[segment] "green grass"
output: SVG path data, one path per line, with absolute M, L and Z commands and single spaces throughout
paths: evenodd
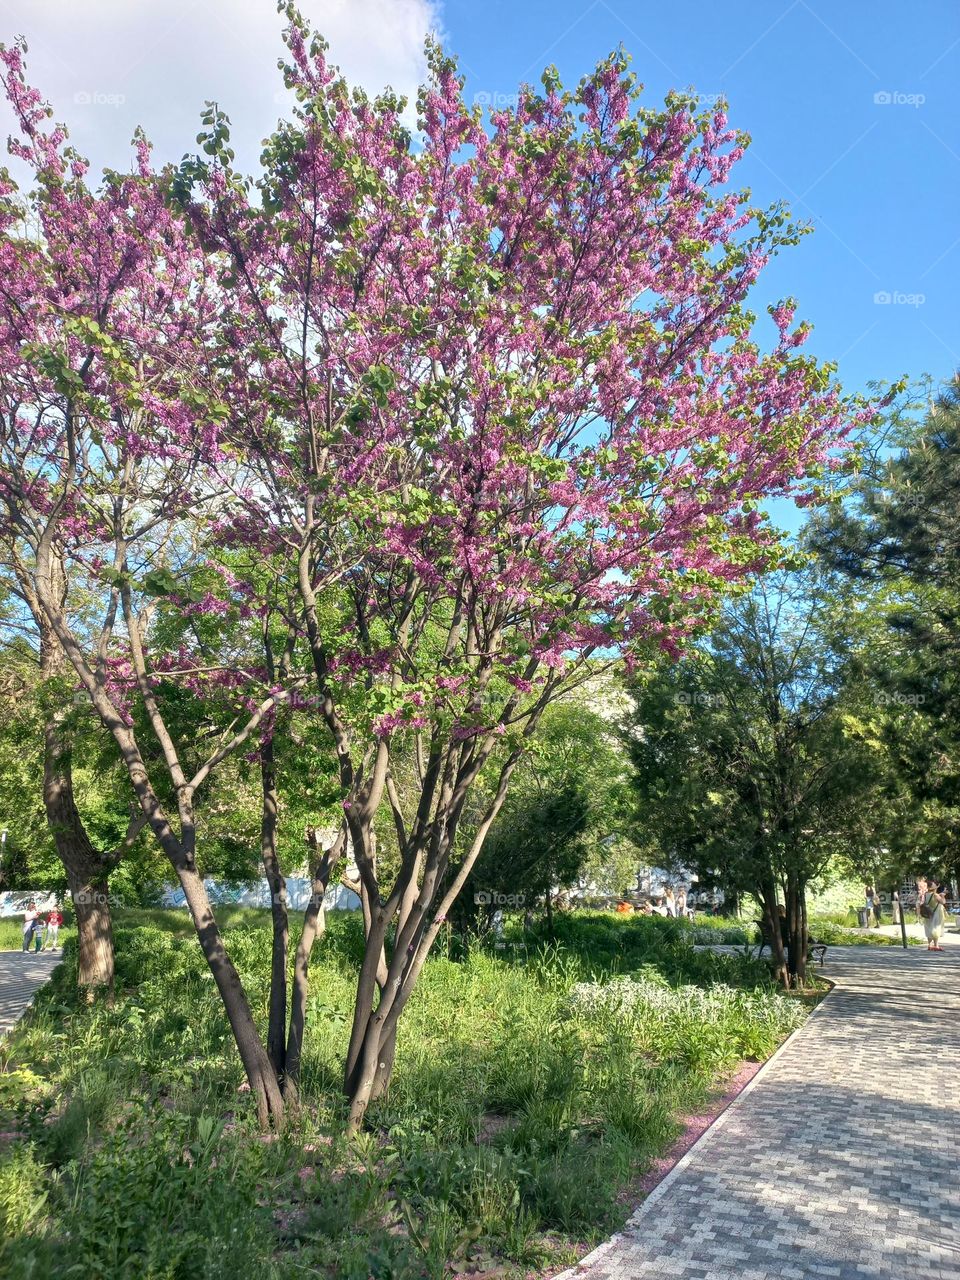
M 20 950 L 22 946 L 22 938 L 23 920 L 21 915 L 17 917 L 0 917 L 0 950 Z M 67 939 L 75 937 L 75 929 L 71 917 L 64 912 L 65 920 L 59 931 L 58 946 L 63 947 Z
M 339 1088 L 361 936 L 358 916 L 336 913 L 314 960 L 303 1083 L 306 1106 L 299 1122 L 270 1143 L 256 1133 L 239 1062 L 210 977 L 182 912 L 118 912 L 116 931 L 118 994 L 113 1006 L 79 1007 L 74 994 L 73 947 L 31 1012 L 0 1050 L 0 1214 L 0 1273 L 15 1280 L 42 1275 L 166 1280 L 324 1277 L 438 1280 L 452 1268 L 519 1276 L 567 1262 L 620 1225 L 629 1211 L 617 1195 L 677 1135 L 681 1114 L 702 1103 L 737 1059 L 767 1056 L 798 1019 L 798 1004 L 774 994 L 763 966 L 744 957 L 693 951 L 689 929 L 672 921 L 587 913 L 558 917 L 556 939 L 526 938 L 524 954 L 473 947 L 463 958 L 432 957 L 403 1021 L 395 1075 L 389 1095 L 371 1110 L 367 1132 L 350 1144 L 343 1137 L 344 1104 Z M 217 910 L 259 1017 L 265 1019 L 270 932 L 269 912 Z

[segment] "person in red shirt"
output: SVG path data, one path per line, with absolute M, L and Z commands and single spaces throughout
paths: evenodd
M 63 923 L 63 916 L 58 907 L 55 906 L 48 914 L 46 921 L 46 934 L 43 950 L 50 950 L 57 949 L 58 945 L 58 934 L 60 925 Z

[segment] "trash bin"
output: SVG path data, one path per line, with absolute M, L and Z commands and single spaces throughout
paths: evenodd
M 867 928 L 869 924 L 868 912 L 866 906 L 858 908 L 858 912 L 859 928 Z

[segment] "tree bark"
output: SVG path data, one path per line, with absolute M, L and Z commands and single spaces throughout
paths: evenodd
M 255 1101 L 259 1123 L 266 1128 L 272 1119 L 279 1129 L 283 1116 L 283 1101 L 277 1075 L 255 1023 L 243 985 L 233 962 L 226 950 L 201 877 L 193 867 L 186 866 L 181 862 L 176 867 L 202 950 L 221 996 Z
M 332 870 L 338 861 L 346 842 L 346 827 L 342 826 L 336 840 L 330 849 L 321 852 L 315 830 L 308 831 L 307 840 L 313 851 L 311 897 L 304 913 L 304 922 L 295 957 L 289 1027 L 285 1059 L 285 1070 L 282 1084 L 284 1100 L 294 1104 L 298 1098 L 301 1060 L 306 1018 L 306 1008 L 309 995 L 309 964 L 315 939 L 323 936 L 325 929 L 324 898 Z
M 789 970 L 791 985 L 801 987 L 805 984 L 807 953 L 805 887 L 803 881 L 794 873 L 790 872 L 787 880 L 786 905 L 789 935 Z
M 113 992 L 115 966 L 108 884 L 106 877 L 98 880 L 77 873 L 60 852 L 66 869 L 75 913 L 78 938 L 78 986 L 89 1001 L 100 991 Z
M 370 1093 L 370 1101 L 376 1101 L 387 1092 L 391 1078 L 396 1054 L 397 1036 L 397 1025 L 385 1034 L 378 1049 L 376 1070 Z
M 287 963 L 289 939 L 289 927 L 285 878 L 282 873 L 277 848 L 278 802 L 273 740 L 271 735 L 262 742 L 260 752 L 262 799 L 261 856 L 271 895 L 272 930 L 272 955 L 267 1044 L 267 1052 L 281 1085 L 285 1068 L 286 1045 Z
M 73 784 L 71 739 L 66 724 L 66 708 L 54 702 L 55 691 L 49 688 L 45 694 L 43 800 L 48 824 L 59 858 L 65 869 L 75 912 L 78 932 L 78 987 L 88 1000 L 92 1000 L 98 991 L 112 992 L 115 968 L 108 877 L 114 861 L 93 846 L 77 808 Z M 40 674 L 49 681 L 66 675 L 66 661 L 50 629 L 38 618 L 40 629 Z
M 776 980 L 786 987 L 790 986 L 790 976 L 781 929 L 775 883 L 771 882 L 766 885 L 758 888 L 758 896 L 761 903 L 767 935 L 770 941 L 770 947 L 773 960 Z

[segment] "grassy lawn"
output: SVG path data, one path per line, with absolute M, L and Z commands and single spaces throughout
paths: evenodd
M 523 1276 L 574 1260 L 628 1216 L 625 1188 L 679 1132 L 678 1117 L 703 1103 L 740 1059 L 767 1057 L 804 1015 L 802 1003 L 779 996 L 768 986 L 765 968 L 748 958 L 693 951 L 692 930 L 667 920 L 583 913 L 558 918 L 556 944 L 507 936 L 503 949 L 432 957 L 404 1020 L 390 1095 L 370 1112 L 368 1131 L 350 1145 L 341 1137 L 344 1109 L 339 1087 L 361 939 L 359 917 L 336 912 L 313 962 L 302 1118 L 278 1137 L 257 1134 L 238 1056 L 184 913 L 124 911 L 116 919 L 117 997 L 112 1008 L 77 1006 L 72 949 L 28 1017 L 0 1050 L 0 1274 L 16 1279 L 43 1275 L 161 1280 L 326 1277 L 397 1280 L 455 1275 Z M 268 913 L 236 908 L 217 911 L 260 1016 L 265 1022 L 270 927 Z
M 6 917 L 0 918 L 0 950 L 20 950 L 22 946 L 22 929 L 23 923 L 22 916 L 17 917 Z M 68 938 L 75 938 L 75 929 L 72 923 L 72 912 L 64 911 L 65 920 L 59 931 L 58 946 L 62 948 Z M 41 913 L 44 919 L 47 913 Z

